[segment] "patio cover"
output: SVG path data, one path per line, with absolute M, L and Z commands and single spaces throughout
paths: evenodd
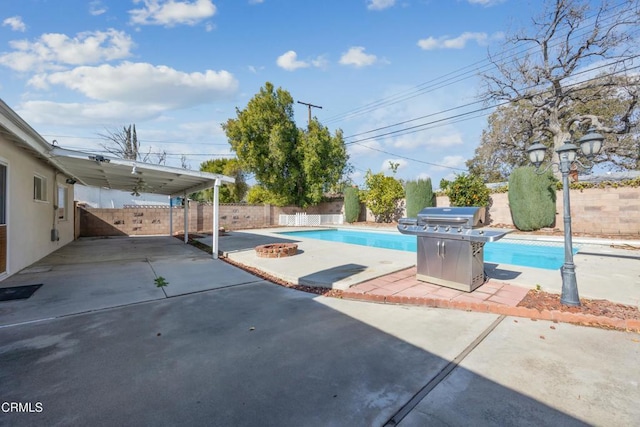
M 79 182 L 85 185 L 135 192 L 143 192 L 168 195 L 172 197 L 181 196 L 205 189 L 214 187 L 216 180 L 220 182 L 235 183 L 234 178 L 222 175 L 152 164 L 106 156 L 85 152 L 69 150 L 53 147 L 50 152 L 54 161 L 59 164 Z
M 186 198 L 188 194 L 210 188 L 214 188 L 213 241 L 213 257 L 217 259 L 218 243 L 218 191 L 220 183 L 235 183 L 234 178 L 223 175 L 165 166 L 110 157 L 94 153 L 63 149 L 50 144 L 23 119 L 5 103 L 0 98 L 0 133 L 3 137 L 30 152 L 33 156 L 46 162 L 74 181 L 87 185 L 134 192 L 145 192 L 166 195 L 172 197 L 181 196 Z M 188 240 L 188 215 L 185 211 L 185 244 Z M 184 209 L 188 209 L 187 203 Z

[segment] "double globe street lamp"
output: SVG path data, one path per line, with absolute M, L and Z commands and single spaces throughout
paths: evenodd
M 562 283 L 561 304 L 578 307 L 580 303 L 573 259 L 569 182 L 569 176 L 573 166 L 579 166 L 585 169 L 589 168 L 577 160 L 578 148 L 586 158 L 591 161 L 602 149 L 604 137 L 591 128 L 583 137 L 578 140 L 579 147 L 569 141 L 564 142 L 562 146 L 555 150 L 559 158 L 559 163 L 551 163 L 539 173 L 544 173 L 552 166 L 557 166 L 562 175 L 563 193 L 564 244 L 565 254 L 565 261 L 561 269 Z M 538 172 L 544 159 L 547 147 L 535 140 L 533 144 L 526 150 L 530 160 L 535 166 Z

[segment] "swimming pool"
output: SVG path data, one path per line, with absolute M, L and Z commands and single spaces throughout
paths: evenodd
M 553 270 L 559 269 L 564 262 L 564 245 L 546 242 L 539 244 L 525 244 L 512 240 L 502 240 L 497 242 L 486 243 L 484 250 L 484 261 L 499 264 L 510 264 L 522 266 Z M 342 229 L 329 229 L 327 230 L 313 230 L 278 233 L 292 237 L 301 237 L 373 247 L 413 252 L 417 252 L 417 236 L 405 235 L 396 232 L 358 231 Z M 578 252 L 578 248 L 574 246 L 574 254 Z

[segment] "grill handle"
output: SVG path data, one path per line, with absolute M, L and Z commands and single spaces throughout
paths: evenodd
M 468 218 L 444 218 L 424 217 L 420 217 L 418 221 L 422 224 L 432 224 L 436 223 L 443 224 L 459 224 L 468 225 Z
M 437 248 L 437 256 L 444 259 L 445 255 L 445 241 L 443 240 L 438 240 L 436 244 Z

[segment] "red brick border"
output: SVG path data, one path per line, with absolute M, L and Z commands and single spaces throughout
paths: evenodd
M 640 333 L 640 320 L 615 318 L 578 313 L 565 312 L 556 310 L 539 310 L 531 308 L 511 306 L 481 302 L 473 302 L 431 298 L 390 295 L 367 294 L 345 291 L 339 296 L 344 299 L 391 304 L 402 304 L 440 308 L 444 308 L 497 314 L 539 320 L 545 320 L 587 326 L 608 328 Z

